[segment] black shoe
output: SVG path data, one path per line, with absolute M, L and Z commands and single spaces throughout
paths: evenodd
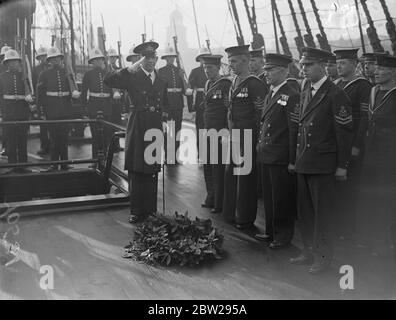
M 211 204 L 203 203 L 202 202 L 201 207 L 206 208 L 214 208 L 214 204 Z
M 315 263 L 309 268 L 308 272 L 313 275 L 314 275 L 318 274 L 323 273 L 330 270 L 330 264 L 328 263 Z
M 244 230 L 251 229 L 255 227 L 253 223 L 237 223 L 236 222 L 235 227 L 240 230 Z
M 138 215 L 130 214 L 129 219 L 130 220 L 128 220 L 130 224 L 133 224 L 145 221 L 147 217 L 147 215 Z
M 299 256 L 295 258 L 291 258 L 289 261 L 290 263 L 298 265 L 307 265 L 312 264 L 313 260 L 313 257 L 305 255 L 306 254 L 300 254 Z
M 47 169 L 41 171 L 44 172 L 51 172 L 58 171 L 58 169 L 59 169 L 57 165 L 52 165 Z
M 0 156 L 7 157 L 7 154 L 5 149 L 1 151 Z
M 70 165 L 61 165 L 61 170 L 65 171 L 69 170 L 74 169 L 74 167 Z
M 220 208 L 213 208 L 211 211 L 212 215 L 213 214 L 221 213 L 222 211 L 222 209 Z
M 24 174 L 32 173 L 33 171 L 31 169 L 25 168 L 19 168 L 15 170 L 17 173 Z
M 258 235 L 257 233 L 254 237 L 258 240 L 265 241 L 272 241 L 272 239 L 268 234 L 264 233 L 260 233 Z
M 50 154 L 49 153 L 49 151 L 44 149 L 39 149 L 41 150 L 37 151 L 37 155 L 41 156 L 46 155 Z
M 279 249 L 281 249 L 286 248 L 290 246 L 290 243 L 286 243 L 275 241 L 274 241 L 269 244 L 269 248 L 274 250 Z

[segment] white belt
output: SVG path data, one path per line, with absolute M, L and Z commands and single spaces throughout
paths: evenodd
M 90 92 L 89 95 L 90 96 L 98 98 L 106 98 L 110 97 L 110 93 L 98 93 Z
M 23 95 L 3 95 L 3 99 L 8 100 L 25 100 L 25 96 Z
M 168 87 L 167 92 L 177 93 L 178 92 L 182 92 L 182 89 L 180 88 L 169 88 Z
M 204 92 L 204 88 L 197 88 L 196 91 L 199 92 Z
M 69 96 L 70 94 L 70 92 L 47 92 L 47 96 L 58 97 L 62 97 Z

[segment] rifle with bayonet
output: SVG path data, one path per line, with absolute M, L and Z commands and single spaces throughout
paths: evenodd
M 70 90 L 72 93 L 72 97 L 74 98 L 78 98 L 79 96 L 78 86 L 77 85 L 74 71 L 72 67 L 71 60 L 71 59 L 68 48 L 66 38 L 63 38 L 62 40 L 63 46 L 62 44 L 63 50 L 64 60 L 64 64 L 66 71 L 66 76 L 69 84 Z
M 22 80 L 24 84 L 24 89 L 26 98 L 24 99 L 29 103 L 34 103 L 33 95 L 34 97 L 34 91 L 32 77 L 32 72 L 29 59 L 26 53 L 27 37 L 27 21 L 25 18 L 23 26 L 24 33 L 22 37 L 21 30 L 20 20 L 21 19 L 17 18 L 17 35 L 16 42 L 17 46 L 16 47 L 17 51 L 19 51 L 21 60 L 22 72 Z M 32 112 L 34 112 L 36 108 L 32 107 Z

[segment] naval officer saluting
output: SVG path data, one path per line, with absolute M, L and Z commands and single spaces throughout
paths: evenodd
M 149 214 L 155 213 L 157 209 L 158 173 L 161 169 L 161 163 L 148 164 L 144 156 L 146 147 L 152 143 L 152 141 L 145 141 L 144 138 L 146 131 L 152 129 L 162 130 L 162 123 L 167 116 L 168 105 L 167 94 L 167 87 L 166 82 L 159 77 L 155 68 L 158 58 L 156 51 L 159 45 L 155 42 L 146 42 L 137 46 L 133 51 L 138 54 L 144 57 L 130 67 L 108 73 L 105 79 L 105 84 L 113 88 L 117 88 L 127 90 L 133 104 L 127 127 L 125 146 L 125 169 L 128 170 L 130 179 L 130 193 L 131 209 L 129 222 L 134 223 L 145 220 Z

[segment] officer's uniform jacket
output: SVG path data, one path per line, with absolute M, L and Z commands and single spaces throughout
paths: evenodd
M 37 86 L 38 104 L 43 106 L 44 112 L 47 119 L 55 120 L 56 119 L 64 119 L 71 116 L 71 92 L 65 68 L 57 66 L 53 66 L 42 72 L 39 77 Z
M 86 72 L 83 78 L 82 85 L 82 92 L 81 97 L 83 104 L 87 106 L 89 116 L 92 118 L 96 118 L 98 111 L 102 111 L 104 116 L 110 116 L 112 113 L 112 95 L 113 93 L 111 88 L 104 84 L 104 80 L 106 73 L 106 71 L 98 67 Z
M 158 70 L 158 75 L 166 82 L 167 86 L 167 91 L 169 106 L 169 108 L 174 109 L 184 109 L 184 103 L 183 96 L 186 88 L 184 86 L 183 81 L 179 74 L 180 70 L 177 66 L 167 64 L 167 65 L 163 67 Z
M 296 145 L 296 132 L 298 125 L 296 120 L 298 120 L 293 111 L 299 107 L 299 94 L 286 81 L 271 98 L 269 93 L 266 98 L 260 124 L 259 138 L 257 146 L 257 161 L 269 165 L 285 165 L 295 163 Z
M 7 67 L 2 63 L 2 60 L 0 60 L 0 74 L 7 71 Z
M 258 125 L 266 94 L 266 89 L 262 81 L 255 76 L 251 75 L 246 78 L 236 85 L 236 76 L 233 80 L 229 94 L 229 98 L 228 125 L 229 129 L 253 129 L 254 131 L 258 129 Z
M 366 139 L 366 151 L 364 163 L 373 166 L 384 169 L 385 168 L 396 170 L 396 153 L 395 149 L 396 143 L 396 88 L 389 90 L 382 98 L 378 97 L 380 89 L 378 85 L 372 88 L 370 96 L 368 115 L 368 133 Z
M 365 132 L 363 128 L 360 126 L 362 117 L 367 117 L 368 111 L 368 107 L 369 97 L 372 85 L 368 80 L 362 77 L 356 77 L 356 78 L 346 83 L 340 78 L 334 81 L 335 84 L 345 91 L 349 98 L 351 102 L 352 110 L 353 126 L 353 130 L 354 134 L 352 145 L 360 149 L 363 148 Z
M 213 82 L 208 79 L 205 85 L 205 89 L 203 101 L 204 109 L 204 125 L 205 129 L 213 129 L 220 130 L 227 127 L 227 119 L 229 92 L 232 81 L 227 77 L 223 77 Z
M 298 124 L 297 143 L 296 161 L 295 165 L 297 173 L 310 174 L 330 174 L 335 172 L 337 167 L 342 168 L 346 168 L 349 160 L 353 133 L 352 134 L 353 122 L 349 99 L 343 90 L 339 88 L 330 80 L 327 78 L 309 102 L 309 99 L 311 87 L 309 86 L 302 92 L 299 107 L 294 110 L 293 117 Z
M 118 71 L 109 72 L 106 76 L 104 82 L 108 87 L 123 89 L 127 91 L 131 98 L 133 106 L 128 122 L 125 146 L 125 169 L 133 172 L 150 174 L 155 173 L 160 171 L 160 164 L 147 164 L 144 158 L 144 153 L 147 146 L 152 143 L 149 141 L 144 141 L 144 136 L 147 130 L 152 129 L 162 130 L 162 124 L 163 114 L 168 112 L 167 87 L 166 82 L 156 74 L 154 84 L 140 67 L 137 72 L 131 73 L 126 68 Z
M 24 120 L 28 120 L 30 113 L 29 107 L 27 102 L 25 102 L 25 96 L 26 96 L 24 83 L 22 79 L 22 72 L 15 72 L 8 70 L 0 75 L 0 105 L 2 108 L 2 116 L 4 121 Z
M 188 96 L 188 103 L 189 111 L 191 112 L 196 111 L 201 108 L 201 104 L 204 98 L 204 93 L 205 85 L 208 80 L 204 70 L 203 66 L 201 66 L 194 68 L 191 72 L 188 80 L 189 82 L 189 87 L 195 90 L 195 97 L 193 96 Z

